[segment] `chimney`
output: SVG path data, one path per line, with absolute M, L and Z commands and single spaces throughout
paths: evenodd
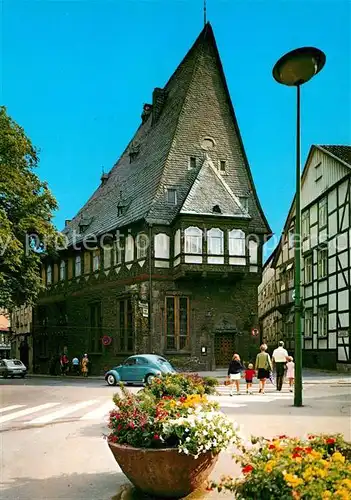
M 143 123 L 145 123 L 150 115 L 152 111 L 152 105 L 150 104 L 144 104 L 143 109 L 142 116 L 141 114 L 142 122 Z
M 100 179 L 101 179 L 101 185 L 104 185 L 107 181 L 109 177 L 109 175 L 110 174 L 106 173 L 103 172 Z
M 163 89 L 159 88 L 155 88 L 153 92 L 153 96 L 152 117 L 152 122 L 153 124 L 157 122 L 162 111 L 166 98 L 166 91 Z

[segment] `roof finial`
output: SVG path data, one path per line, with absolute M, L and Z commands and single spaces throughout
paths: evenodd
M 204 26 L 206 26 L 207 20 L 207 11 L 206 13 L 207 9 L 206 0 L 204 0 Z

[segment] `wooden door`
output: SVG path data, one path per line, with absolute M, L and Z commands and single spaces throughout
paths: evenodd
M 235 339 L 234 334 L 215 334 L 215 357 L 216 367 L 227 367 L 235 351 Z

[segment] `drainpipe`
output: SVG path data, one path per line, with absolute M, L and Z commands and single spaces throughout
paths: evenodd
M 152 240 L 152 224 L 149 224 L 149 336 L 148 343 L 149 351 L 151 354 L 152 348 L 152 330 L 153 324 L 152 319 L 153 315 L 152 312 L 153 308 L 152 291 L 152 247 L 153 249 Z

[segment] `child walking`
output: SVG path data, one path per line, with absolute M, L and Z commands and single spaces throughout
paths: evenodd
M 237 392 L 237 394 L 240 394 L 240 383 L 241 373 L 244 369 L 244 368 L 241 362 L 240 357 L 238 354 L 234 354 L 229 366 L 228 371 L 228 377 L 230 381 L 230 396 L 233 396 L 233 383 L 235 383 Z
M 288 361 L 286 365 L 287 369 L 287 373 L 286 376 L 289 382 L 289 387 L 290 392 L 293 392 L 294 380 L 295 365 L 293 359 L 293 357 L 289 356 L 288 359 Z
M 256 375 L 256 372 L 252 363 L 250 363 L 249 362 L 248 367 L 245 371 L 246 389 L 246 393 L 251 395 L 253 394 L 252 389 L 252 385 L 253 379 Z

